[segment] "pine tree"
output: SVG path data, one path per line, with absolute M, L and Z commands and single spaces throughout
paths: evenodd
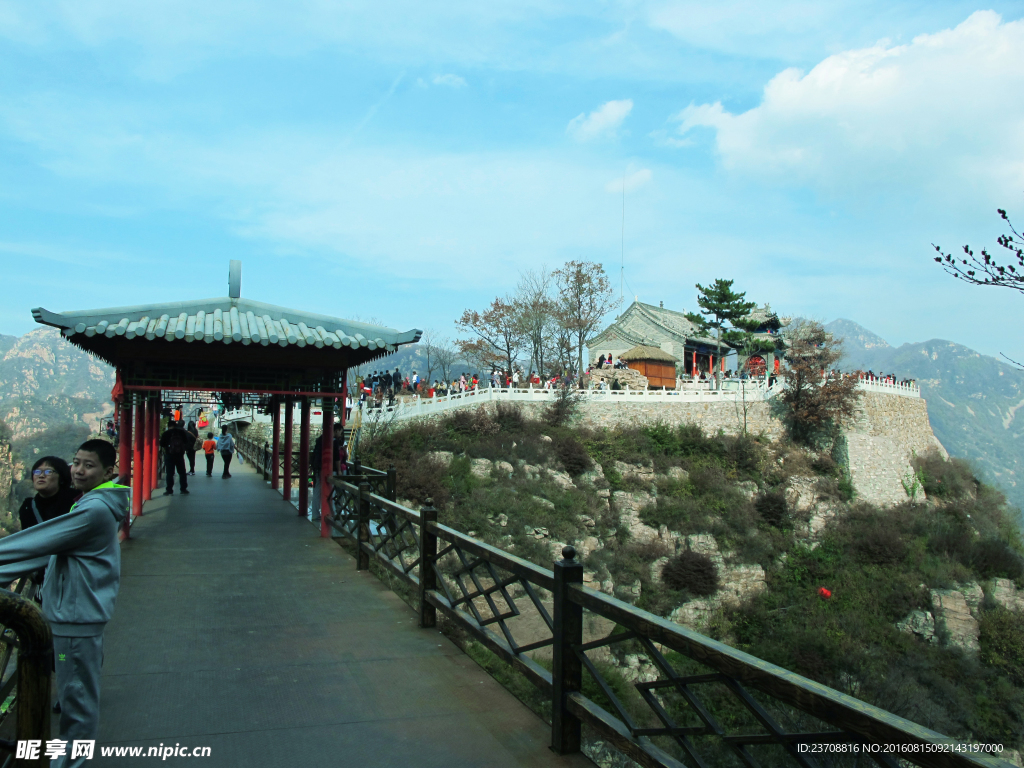
M 699 293 L 697 301 L 702 314 L 707 316 L 707 325 L 717 331 L 717 360 L 721 359 L 723 324 L 727 321 L 731 323 L 747 316 L 756 307 L 756 303 L 745 301 L 745 292 L 739 293 L 732 290 L 733 280 L 716 279 L 714 283 L 707 287 L 696 284 Z M 717 389 L 721 387 L 721 379 L 714 370 Z

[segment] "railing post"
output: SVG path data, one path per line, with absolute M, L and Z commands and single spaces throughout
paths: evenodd
M 395 467 L 392 463 L 389 467 L 386 473 L 386 478 L 385 495 L 389 500 L 393 502 L 397 501 L 397 472 Z
M 365 481 L 359 483 L 358 512 L 358 524 L 356 540 L 357 552 L 357 570 L 367 570 L 369 566 L 369 554 L 365 552 L 362 545 L 370 540 L 369 533 L 370 507 L 369 496 L 371 492 L 369 483 Z
M 21 595 L 5 591 L 0 594 L 0 615 L 3 619 L 2 623 L 16 634 L 19 642 L 16 697 L 15 739 L 25 741 L 32 740 L 45 741 L 50 738 L 50 721 L 51 703 L 50 694 L 53 659 L 53 640 L 50 626 L 34 603 Z M 16 765 L 49 766 L 49 761 L 41 751 L 38 760 L 18 760 Z
M 581 721 L 567 710 L 567 695 L 580 691 L 582 683 L 582 665 L 573 648 L 582 644 L 583 607 L 569 599 L 568 592 L 570 585 L 583 583 L 583 565 L 575 561 L 576 553 L 572 545 L 562 548 L 563 559 L 554 563 L 552 706 L 552 749 L 559 754 L 579 753 L 581 744 Z
M 353 463 L 353 474 L 356 476 L 362 476 L 362 466 L 361 461 L 358 457 Z
M 429 530 L 429 525 L 437 522 L 437 511 L 433 506 L 432 499 L 427 498 L 425 506 L 420 511 L 419 590 L 420 618 L 420 626 L 426 628 L 436 626 L 436 608 L 427 601 L 427 595 L 437 589 L 436 573 L 433 566 L 437 553 L 437 539 L 435 534 Z

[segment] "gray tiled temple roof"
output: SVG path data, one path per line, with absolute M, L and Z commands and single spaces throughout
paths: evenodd
M 101 336 L 152 341 L 156 339 L 185 343 L 251 344 L 305 347 L 324 347 L 395 351 L 399 345 L 418 342 L 422 332 L 418 330 L 400 332 L 394 329 L 280 307 L 246 299 L 225 297 L 182 302 L 57 313 L 41 308 L 31 310 L 36 322 L 60 328 L 66 338 L 80 333 L 87 337 Z

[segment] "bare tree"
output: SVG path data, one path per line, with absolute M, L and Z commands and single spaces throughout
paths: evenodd
M 543 267 L 536 271 L 529 270 L 521 273 L 514 300 L 516 309 L 521 321 L 523 334 L 531 350 L 531 368 L 543 377 L 549 361 L 546 354 L 549 348 L 554 324 L 554 304 L 551 297 L 552 275 Z
M 967 258 L 957 257 L 942 251 L 941 247 L 932 243 L 933 247 L 940 255 L 933 259 L 940 263 L 946 272 L 960 280 L 977 285 L 1008 287 L 1024 293 L 1024 236 L 1014 228 L 1005 210 L 997 209 L 998 213 L 1010 230 L 1010 234 L 1000 235 L 997 239 L 997 244 L 1012 254 L 1009 258 L 1017 263 L 1016 268 L 1011 262 L 1003 266 L 983 247 L 979 259 L 969 245 L 964 245 L 962 249 Z
M 595 262 L 569 261 L 560 269 L 554 272 L 557 292 L 555 313 L 560 323 L 572 336 L 576 350 L 578 363 L 577 375 L 582 375 L 584 369 L 583 350 L 589 337 L 594 333 L 605 315 L 619 305 L 603 267 Z
M 525 340 L 521 322 L 512 299 L 499 297 L 494 300 L 489 308 L 482 313 L 472 310 L 466 310 L 456 324 L 460 329 L 472 333 L 476 338 L 460 341 L 460 350 L 462 354 L 486 365 L 488 361 L 505 366 L 510 373 L 522 350 Z
M 438 370 L 443 381 L 447 384 L 450 380 L 452 370 L 460 355 L 457 347 L 448 337 L 441 337 L 430 331 L 429 336 L 425 334 L 426 341 L 425 350 L 428 374 L 427 373 L 428 384 L 431 379 L 433 370 Z

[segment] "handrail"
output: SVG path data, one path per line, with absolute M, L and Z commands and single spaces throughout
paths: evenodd
M 678 768 L 687 759 L 700 767 L 730 752 L 744 765 L 757 766 L 750 746 L 776 744 L 801 768 L 816 768 L 819 763 L 799 746 L 826 742 L 847 745 L 846 750 L 821 759 L 869 755 L 884 768 L 896 768 L 904 761 L 929 768 L 1011 768 L 1011 764 L 996 757 L 941 748 L 957 744 L 953 739 L 750 655 L 583 585 L 583 568 L 568 545 L 551 571 L 440 523 L 430 502 L 418 512 L 396 503 L 393 470 L 383 493 L 372 488 L 368 475 L 331 477 L 335 491 L 332 517 L 327 521 L 338 537 L 354 542 L 358 570 L 368 569 L 371 559 L 418 593 L 421 627 L 435 627 L 437 611 L 524 675 L 552 704 L 552 746 L 561 754 L 580 750 L 580 727 L 585 722 L 639 764 L 651 768 Z M 625 646 L 642 652 L 657 671 L 656 680 L 634 682 L 633 689 L 643 707 L 639 715 L 617 696 L 604 667 L 594 662 L 594 651 Z M 733 733 L 701 696 L 710 684 L 731 693 L 732 706 L 760 724 L 760 733 Z M 583 610 L 615 622 L 617 632 L 586 644 L 583 639 Z M 583 670 L 587 670 L 611 706 L 607 709 L 582 693 Z M 533 622 L 534 636 L 523 638 L 515 619 L 527 612 L 540 617 L 542 623 Z M 553 652 L 551 672 L 527 654 L 549 646 Z M 684 666 L 696 664 L 707 670 L 698 674 Z M 547 627 L 538 638 L 535 627 Z M 550 607 L 542 595 L 551 593 Z
M 45 740 L 50 738 L 50 693 L 53 662 L 53 638 L 50 626 L 35 603 L 17 592 L 0 589 L 0 624 L 16 634 L 17 669 L 0 690 L 0 702 L 5 699 L 16 684 L 16 717 L 15 740 Z M 43 754 L 37 761 L 19 761 L 18 765 L 49 766 L 49 761 Z M 10 651 L 13 640 L 4 631 L 4 637 L 8 645 L 4 657 L 4 668 L 10 658 Z M 19 583 L 19 592 L 29 580 L 24 576 Z
M 785 387 L 781 381 L 769 388 L 764 382 L 730 379 L 723 382 L 723 389 L 717 390 L 707 385 L 684 383 L 675 390 L 632 390 L 627 387 L 620 390 L 581 389 L 575 391 L 584 402 L 641 402 L 650 403 L 767 401 L 776 396 Z M 474 389 L 431 398 L 419 396 L 398 400 L 392 405 L 379 405 L 364 404 L 368 416 L 375 418 L 389 417 L 403 419 L 434 414 L 476 403 L 497 401 L 506 402 L 552 402 L 557 396 L 557 390 L 543 387 L 523 388 L 495 387 L 479 387 Z M 858 379 L 858 388 L 865 391 L 915 398 L 921 398 L 920 389 L 916 384 L 862 378 Z

